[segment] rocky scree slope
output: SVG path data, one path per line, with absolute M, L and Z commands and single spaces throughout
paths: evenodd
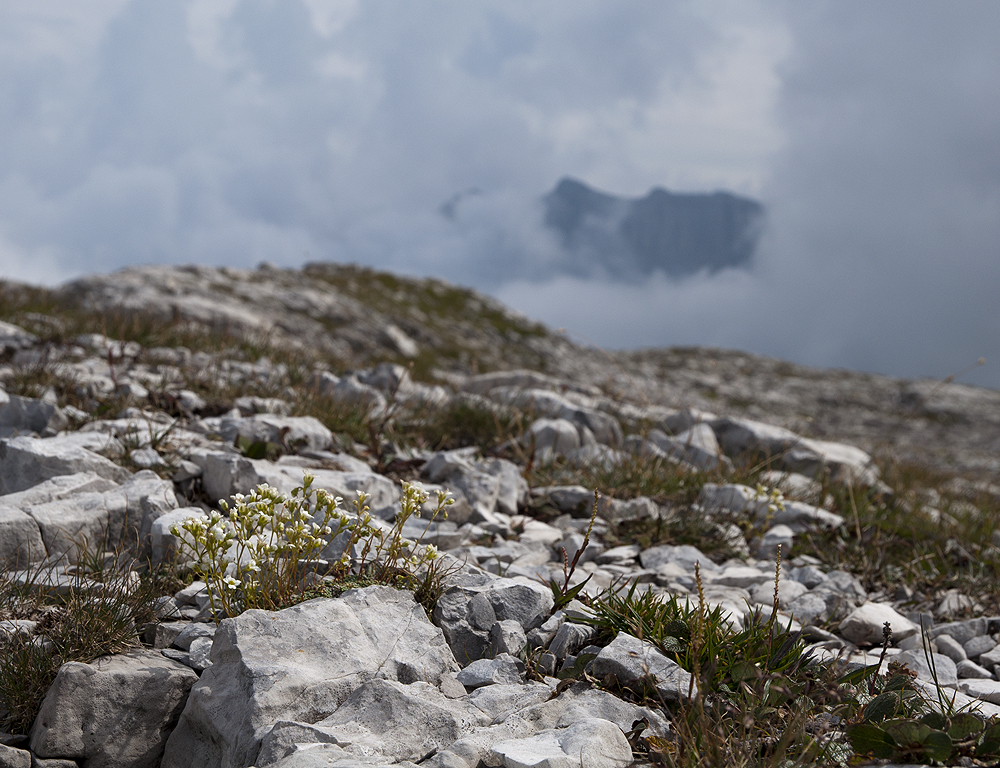
M 627 402 L 738 415 L 779 425 L 811 438 L 846 441 L 873 453 L 924 464 L 985 481 L 1000 471 L 1000 391 L 935 380 L 904 380 L 853 371 L 816 369 L 742 352 L 697 348 L 679 348 L 613 352 L 579 346 L 475 292 L 432 279 L 412 279 L 359 267 L 322 263 L 295 270 L 262 267 L 252 271 L 198 267 L 142 267 L 80 279 L 54 291 L 0 283 L 0 316 L 50 339 L 68 325 L 143 342 L 145 346 L 186 343 L 203 347 L 209 337 L 222 347 L 237 339 L 272 357 L 290 349 L 340 368 L 362 367 L 386 360 L 414 365 L 414 378 L 432 381 L 433 373 L 528 368 L 599 389 L 606 395 Z
M 915 672 L 914 690 L 936 684 L 988 715 L 1000 714 L 1000 622 L 994 587 L 980 577 L 996 568 L 996 505 L 988 485 L 892 475 L 860 447 L 807 436 L 735 413 L 672 408 L 669 402 L 609 395 L 617 374 L 598 378 L 600 355 L 538 330 L 528 348 L 552 352 L 548 373 L 524 369 L 471 373 L 461 350 L 428 384 L 394 361 L 337 369 L 334 356 L 251 356 L 263 347 L 245 331 L 295 335 L 280 324 L 215 328 L 181 297 L 163 322 L 179 337 L 214 345 L 211 352 L 162 342 L 137 304 L 120 316 L 77 286 L 78 315 L 43 315 L 44 294 L 21 299 L 22 325 L 0 325 L 0 555 L 4 568 L 0 629 L 10 647 L 51 648 L 60 606 L 25 614 L 22 585 L 36 583 L 54 593 L 85 581 L 100 606 L 100 568 L 125 547 L 155 563 L 168 563 L 181 546 L 170 528 L 264 482 L 288 493 L 308 470 L 318 486 L 348 498 L 364 490 L 379 525 L 389 525 L 399 508 L 399 478 L 451 489 L 457 500 L 447 521 L 410 521 L 401 533 L 440 549 L 454 566 L 432 607 L 386 585 L 366 587 L 274 612 L 253 610 L 215 623 L 206 583 L 179 584 L 155 601 L 156 620 L 142 622 L 132 650 L 62 664 L 22 732 L 0 735 L 0 765 L 441 765 L 577 765 L 628 765 L 684 739 L 680 714 L 701 681 L 654 641 L 592 623 L 608 591 L 636 585 L 637 593 L 702 601 L 735 631 L 754 626 L 749 607 L 772 612 L 819 658 L 839 657 L 846 665 L 904 664 Z M 374 322 L 360 355 L 396 357 L 415 351 L 376 323 L 391 323 L 419 348 L 421 336 L 389 313 L 376 321 L 359 309 L 357 323 Z M 72 325 L 96 310 L 148 342 L 110 338 Z M 842 721 L 828 713 L 811 720 L 810 728 L 831 743 L 847 743 Z M 189 270 L 148 270 L 152 292 L 161 292 L 156 276 L 196 274 Z M 654 695 L 631 694 L 651 672 Z M 901 544 L 908 554 L 872 562 L 872 548 L 890 557 Z M 886 621 L 892 626 L 891 643 L 878 659 Z M 241 277 L 245 292 L 264 270 Z M 786 559 L 774 583 L 778 545 Z M 595 487 L 604 494 L 590 520 Z M 325 559 L 343 554 L 331 541 Z

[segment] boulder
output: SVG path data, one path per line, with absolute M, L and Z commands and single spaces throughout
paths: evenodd
M 519 467 L 512 462 L 504 459 L 492 459 L 480 463 L 477 468 L 489 475 L 497 478 L 498 484 L 494 511 L 509 515 L 514 515 L 518 513 L 519 508 L 527 502 L 529 487 Z
M 488 685 L 499 684 L 517 684 L 523 681 L 524 663 L 509 654 L 503 653 L 492 659 L 477 659 L 468 665 L 458 673 L 457 678 L 460 683 L 467 688 L 477 688 Z
M 45 559 L 46 551 L 38 525 L 32 517 L 17 508 L 0 505 L 0 569 L 7 570 L 27 567 L 31 563 Z
M 692 574 L 696 562 L 702 572 L 715 572 L 721 570 L 709 557 L 692 545 L 660 545 L 643 550 L 640 555 L 640 561 L 643 568 L 656 569 L 667 563 L 677 564 Z
M 957 668 L 955 662 L 947 656 L 937 653 L 926 654 L 923 650 L 907 650 L 898 654 L 894 660 L 906 666 L 916 673 L 918 678 L 929 681 L 935 681 L 940 685 L 946 687 L 956 687 L 958 680 Z
M 58 476 L 90 472 L 117 483 L 124 483 L 132 474 L 94 451 L 108 444 L 108 437 L 92 433 L 71 433 L 48 438 L 18 437 L 0 440 L 0 496 L 25 490 Z
M 501 489 L 505 490 L 502 507 L 509 510 L 512 504 L 515 514 L 522 495 L 520 486 L 514 476 L 527 486 L 515 465 L 508 462 L 477 462 L 466 448 L 434 454 L 424 466 L 423 475 L 451 492 L 457 500 L 466 500 L 468 511 L 459 522 L 481 522 L 493 519 L 493 514 L 500 505 Z M 512 475 L 507 467 L 508 463 L 514 470 Z
M 526 631 L 539 626 L 550 616 L 554 603 L 551 590 L 543 584 L 523 579 L 499 578 L 481 571 L 473 572 L 467 571 L 453 576 L 453 584 L 439 599 L 434 611 L 434 621 L 441 629 L 456 658 L 463 666 L 484 657 L 490 649 L 490 631 L 497 621 L 514 620 Z
M 826 602 L 822 597 L 807 591 L 806 593 L 786 603 L 782 603 L 781 608 L 795 619 L 803 626 L 821 624 L 827 620 L 829 614 Z
M 234 406 L 245 416 L 252 416 L 256 414 L 274 414 L 280 416 L 289 416 L 291 411 L 291 405 L 288 401 L 278 398 L 251 396 L 244 396 L 234 399 Z
M 178 720 L 189 691 L 198 678 L 192 670 L 166 658 L 158 652 L 139 649 L 125 654 L 103 657 L 88 664 L 72 662 L 63 664 L 46 695 L 31 730 L 30 749 L 40 758 L 74 759 L 94 768 L 154 768 L 158 766 L 169 734 Z
M 168 740 L 162 768 L 205 767 L 241 768 L 255 762 L 262 738 L 278 720 L 316 722 L 330 715 L 363 683 L 376 678 L 408 684 L 421 681 L 436 684 L 459 668 L 440 631 L 429 622 L 422 607 L 415 603 L 411 593 L 379 586 L 350 591 L 336 599 L 315 599 L 278 612 L 251 610 L 220 623 L 211 653 L 212 664 L 193 688 L 178 725 Z
M 758 558 L 765 559 L 772 559 L 776 557 L 779 551 L 788 554 L 791 550 L 794 538 L 794 532 L 789 526 L 780 524 L 771 526 L 756 542 L 755 553 Z
M 0 767 L 5 768 L 32 768 L 32 755 L 30 751 L 19 749 L 0 743 Z
M 546 389 L 559 392 L 574 392 L 595 397 L 601 393 L 598 388 L 572 381 L 559 379 L 532 370 L 519 369 L 507 371 L 497 371 L 470 376 L 462 386 L 463 390 L 478 394 L 489 394 L 500 388 L 508 388 L 514 390 Z
M 993 676 L 990 671 L 970 660 L 966 659 L 956 663 L 956 670 L 958 679 L 987 679 L 992 680 Z M 964 691 L 966 694 L 970 691 Z
M 612 722 L 595 718 L 588 718 L 566 728 L 546 730 L 526 738 L 504 741 L 494 744 L 491 751 L 495 761 L 500 761 L 505 768 L 598 768 L 624 768 L 633 762 L 631 746 L 620 728 Z
M 21 509 L 30 505 L 46 503 L 68 498 L 78 493 L 110 491 L 118 487 L 117 483 L 92 472 L 83 472 L 67 475 L 55 476 L 25 490 L 5 495 L 2 500 L 2 504 Z
M 744 419 L 720 418 L 709 422 L 723 451 L 733 459 L 750 454 L 760 454 L 773 459 L 780 468 L 814 478 L 825 470 L 829 470 L 834 478 L 843 481 L 854 481 L 872 485 L 878 481 L 879 473 L 871 457 L 860 449 L 849 445 L 805 438 L 789 430 L 760 422 Z
M 391 520 L 399 510 L 400 486 L 385 476 L 370 471 L 364 472 L 311 469 L 278 464 L 263 460 L 252 460 L 255 481 L 251 487 L 264 483 L 275 487 L 283 493 L 290 493 L 294 488 L 302 485 L 304 473 L 307 472 L 314 477 L 313 488 L 321 488 L 344 500 L 344 508 L 350 513 L 354 511 L 351 501 L 357 498 L 357 492 L 362 491 L 369 496 L 367 503 L 373 516 L 383 519 Z
M 112 492 L 105 493 L 80 493 L 59 501 L 27 506 L 24 510 L 37 524 L 48 556 L 65 555 L 75 561 L 85 549 L 94 552 L 112 548 L 124 539 L 127 514 L 126 498 Z
M 575 424 L 567 419 L 540 418 L 533 422 L 523 436 L 522 441 L 527 448 L 533 451 L 538 460 L 544 462 L 550 461 L 554 457 L 564 457 L 581 447 L 580 434 Z
M 614 723 L 621 731 L 631 730 L 637 720 L 644 719 L 649 722 L 651 733 L 662 738 L 669 732 L 669 725 L 659 711 L 627 702 L 605 691 L 598 690 L 585 683 L 578 683 L 565 690 L 558 697 L 551 697 L 540 684 L 519 686 L 488 686 L 478 689 L 468 697 L 471 701 L 491 714 L 494 725 L 477 729 L 421 764 L 430 768 L 475 768 L 482 765 L 496 765 L 496 757 L 491 750 L 495 744 L 514 739 L 528 738 L 542 731 L 567 728 L 594 717 Z
M 550 503 L 558 510 L 563 513 L 567 513 L 577 517 L 584 516 L 589 517 L 594 500 L 594 490 L 575 485 L 573 486 L 559 486 L 537 487 L 531 490 L 532 498 L 542 499 Z
M 601 679 L 610 674 L 615 676 L 619 684 L 626 686 L 639 684 L 648 679 L 663 702 L 674 702 L 687 699 L 697 693 L 697 685 L 692 679 L 690 674 L 649 643 L 621 631 L 612 643 L 602 649 L 589 666 L 590 674 Z
M 416 768 L 414 763 L 406 761 L 397 763 L 385 758 L 352 755 L 337 744 L 327 743 L 310 743 L 300 745 L 290 754 L 276 763 L 272 763 L 273 768 Z
M 41 400 L 5 394 L 0 400 L 0 435 L 9 435 L 27 432 L 34 432 L 46 437 L 54 435 L 69 424 L 69 420 L 58 407 L 51 403 Z
M 251 460 L 232 452 L 210 451 L 191 453 L 190 460 L 202 469 L 202 481 L 204 490 L 210 500 L 214 503 L 224 499 L 229 499 L 237 493 L 248 493 L 257 483 L 257 475 Z
M 125 498 L 128 530 L 138 532 L 138 542 L 144 551 L 148 551 L 153 523 L 160 517 L 177 509 L 177 499 L 172 481 L 161 479 L 154 471 L 146 469 L 138 472 L 119 488 L 111 492 Z
M 784 500 L 782 509 L 777 509 L 768 514 L 774 524 L 783 524 L 789 527 L 793 533 L 799 533 L 811 529 L 836 529 L 845 523 L 843 516 L 803 502 Z
M 203 469 L 202 482 L 206 492 L 212 500 L 228 500 L 238 493 L 247 494 L 258 485 L 265 483 L 286 494 L 302 484 L 306 472 L 314 477 L 313 487 L 343 498 L 349 511 L 353 509 L 350 504 L 360 490 L 370 495 L 369 504 L 373 516 L 390 520 L 398 510 L 400 491 L 398 485 L 388 478 L 370 471 L 365 472 L 307 468 L 263 460 L 252 460 L 230 452 L 192 452 L 191 459 Z
M 724 457 L 714 432 L 708 424 L 698 423 L 672 437 L 659 430 L 650 430 L 648 440 L 667 455 L 685 461 L 700 470 L 707 471 L 715 469 Z
M 226 443 L 233 444 L 239 436 L 251 442 L 275 443 L 290 451 L 297 452 L 301 450 L 320 451 L 328 449 L 334 440 L 330 430 L 314 417 L 295 417 L 266 413 L 262 413 L 247 417 L 223 416 L 218 421 L 218 433 Z
M 417 761 L 440 749 L 447 747 L 474 727 L 488 724 L 486 716 L 466 699 L 449 699 L 434 686 L 425 682 L 406 684 L 391 680 L 375 679 L 360 685 L 333 714 L 311 725 L 284 722 L 276 724 L 264 738 L 256 765 L 261 768 L 285 756 L 296 741 L 337 743 L 346 751 L 357 756 L 376 756 L 395 762 L 404 760 Z
M 2 321 L 0 321 L 0 352 L 5 353 L 11 353 L 21 349 L 27 349 L 35 345 L 38 341 L 38 337 L 31 333 L 16 325 Z
M 558 660 L 564 660 L 567 656 L 575 654 L 595 637 L 597 632 L 593 626 L 571 622 L 563 622 L 548 646 L 548 650 L 555 655 Z
M 807 588 L 799 582 L 788 578 L 780 578 L 778 584 L 778 592 L 779 608 L 786 611 L 789 605 L 796 599 L 808 592 Z M 759 584 L 751 591 L 751 601 L 756 604 L 772 605 L 774 598 L 774 586 L 773 577 L 769 580 Z
M 888 622 L 891 628 L 893 641 L 897 643 L 918 633 L 920 628 L 911 621 L 897 612 L 891 605 L 871 602 L 867 602 L 853 610 L 840 624 L 838 633 L 850 642 L 859 645 L 877 645 L 883 643 L 883 626 Z
M 707 483 L 702 486 L 697 502 L 709 515 L 721 511 L 725 512 L 740 513 L 746 511 L 756 511 L 761 502 L 757 497 L 755 490 L 746 485 L 738 484 L 721 484 Z M 764 509 L 768 505 L 764 501 Z
M 489 633 L 490 645 L 488 655 L 494 657 L 503 654 L 509 654 L 513 656 L 518 656 L 523 652 L 527 645 L 526 633 L 518 622 L 511 620 L 497 621 L 491 628 Z
M 147 548 L 152 520 L 177 507 L 172 483 L 162 480 L 152 471 L 144 470 L 131 477 L 124 485 L 104 492 L 49 492 L 36 497 L 52 499 L 42 503 L 24 504 L 31 494 L 15 494 L 4 499 L 14 499 L 21 502 L 23 511 L 35 521 L 49 556 L 67 554 L 74 560 L 84 546 L 94 552 L 124 544 L 134 551 Z
M 926 633 L 928 638 L 933 639 L 942 634 L 948 635 L 960 643 L 965 643 L 976 637 L 985 636 L 995 634 L 995 630 L 991 630 L 989 621 L 985 616 L 962 621 L 951 622 L 928 628 Z
M 372 386 L 363 383 L 353 374 L 340 379 L 331 386 L 327 386 L 324 393 L 333 399 L 346 405 L 364 408 L 372 416 L 384 414 L 388 406 L 386 398 L 379 390 Z

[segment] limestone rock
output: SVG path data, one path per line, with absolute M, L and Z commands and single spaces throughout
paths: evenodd
M 883 641 L 883 628 L 886 621 L 891 625 L 893 641 L 897 642 L 919 633 L 919 627 L 896 611 L 891 605 L 867 602 L 855 610 L 840 623 L 839 632 L 845 639 L 858 645 L 877 645 Z
M 618 726 L 605 720 L 589 718 L 566 728 L 542 731 L 528 738 L 505 741 L 493 745 L 492 753 L 507 768 L 607 768 L 624 768 L 632 763 L 632 750 L 624 734 Z
M 34 432 L 46 437 L 54 435 L 68 425 L 69 421 L 60 409 L 51 403 L 36 399 L 12 395 L 5 396 L 6 402 L 0 401 L 0 435 L 6 436 L 28 432 Z
M 457 680 L 467 688 L 478 688 L 486 685 L 501 684 L 516 684 L 522 682 L 524 667 L 524 663 L 509 654 L 503 653 L 491 659 L 478 659 L 469 664 L 458 673 Z
M 664 702 L 683 700 L 697 692 L 697 685 L 691 681 L 691 675 L 649 643 L 621 631 L 612 643 L 605 647 L 591 663 L 590 673 L 600 679 L 612 673 L 622 685 L 629 685 L 651 676 L 656 690 Z
M 788 525 L 778 524 L 770 527 L 756 543 L 755 553 L 759 559 L 772 559 L 776 557 L 779 551 L 786 553 L 790 551 L 794 540 L 794 532 Z
M 948 635 L 940 635 L 934 641 L 934 645 L 936 646 L 938 653 L 945 655 L 957 664 L 962 661 L 966 660 L 967 656 L 962 645 Z
M 4 321 L 0 321 L 0 351 L 7 353 L 29 348 L 35 345 L 38 341 L 37 336 L 16 325 Z
M 267 413 L 245 417 L 223 417 L 218 420 L 218 433 L 226 443 L 232 444 L 238 436 L 253 442 L 275 443 L 295 452 L 302 450 L 321 451 L 328 449 L 333 441 L 332 432 L 314 417 L 293 417 Z
M 25 490 L 5 495 L 2 500 L 2 504 L 22 509 L 30 505 L 47 503 L 68 498 L 76 494 L 90 492 L 101 493 L 118 488 L 118 483 L 92 472 L 83 472 L 66 475 L 57 475 Z
M 562 660 L 568 656 L 574 654 L 590 642 L 598 634 L 593 626 L 569 622 L 564 622 L 557 631 L 555 636 L 549 644 L 549 651 L 555 655 L 557 659 Z
M 30 563 L 42 560 L 47 556 L 38 525 L 33 518 L 19 509 L 0 505 L 0 569 L 26 568 Z
M 181 538 L 174 535 L 170 529 L 175 525 L 179 526 L 186 520 L 195 517 L 207 517 L 207 513 L 199 507 L 187 507 L 174 510 L 158 517 L 151 523 L 150 532 L 150 545 L 151 559 L 154 564 L 166 561 L 181 550 Z
M 993 679 L 993 675 L 990 671 L 970 660 L 966 659 L 956 663 L 956 672 L 959 679 Z
M 459 669 L 439 630 L 431 624 L 411 594 L 385 587 L 351 590 L 338 599 L 315 599 L 278 612 L 252 610 L 221 623 L 216 633 L 209 666 L 193 689 L 178 725 L 169 738 L 162 768 L 200 767 L 241 768 L 255 761 L 262 738 L 277 720 L 315 722 L 333 713 L 360 684 L 375 678 L 411 683 L 421 681 L 438 684 L 442 677 Z
M 490 648 L 490 631 L 497 621 L 516 620 L 526 632 L 537 627 L 550 615 L 554 603 L 551 591 L 541 583 L 494 577 L 483 572 L 464 574 L 456 584 L 445 591 L 434 610 L 434 622 L 441 628 L 459 663 L 465 665 L 484 656 Z
M 116 483 L 124 483 L 130 476 L 129 472 L 91 449 L 105 445 L 108 439 L 103 436 L 84 434 L 76 433 L 47 438 L 18 437 L 0 440 L 0 495 L 23 491 L 57 476 L 91 472 Z
M 746 419 L 720 418 L 710 423 L 724 452 L 729 456 L 735 458 L 748 453 L 755 453 L 774 458 L 786 470 L 813 477 L 825 469 L 829 469 L 834 476 L 845 481 L 852 480 L 873 485 L 878 479 L 878 471 L 869 455 L 860 449 L 845 444 L 808 439 L 784 428 Z
M 702 471 L 709 471 L 717 468 L 722 460 L 729 461 L 723 455 L 715 434 L 708 424 L 696 424 L 674 436 L 669 436 L 658 430 L 650 430 L 649 440 L 666 454 L 680 459 Z
M 645 718 L 654 734 L 664 738 L 669 730 L 669 725 L 657 710 L 629 703 L 607 692 L 594 689 L 588 684 L 575 684 L 555 698 L 545 695 L 546 700 L 531 704 L 531 696 L 541 696 L 541 686 L 536 684 L 533 688 L 523 685 L 524 692 L 515 697 L 510 686 L 485 686 L 468 697 L 482 707 L 487 700 L 503 708 L 492 720 L 496 725 L 475 730 L 424 763 L 430 768 L 475 768 L 479 765 L 496 763 L 491 747 L 499 742 L 530 737 L 541 731 L 568 728 L 592 717 L 612 722 L 621 730 L 631 729 L 634 721 Z M 497 711 L 491 706 L 489 712 Z M 521 707 L 515 704 L 520 699 Z
M 923 650 L 906 650 L 897 655 L 896 661 L 907 666 L 916 673 L 919 678 L 930 681 L 936 679 L 939 685 L 949 687 L 955 687 L 958 680 L 956 664 L 952 659 L 939 653 L 931 653 L 930 660 Z
M 31 731 L 31 750 L 41 758 L 57 758 L 81 760 L 88 766 L 112 768 L 155 768 L 159 763 L 167 738 L 180 715 L 189 691 L 198 678 L 190 669 L 165 658 L 158 652 L 138 650 L 129 653 L 99 658 L 89 664 L 73 662 L 64 664 L 46 695 Z
M 640 560 L 644 568 L 656 569 L 667 563 L 677 564 L 693 574 L 694 564 L 698 563 L 702 572 L 711 571 L 720 571 L 719 567 L 706 555 L 692 545 L 660 545 L 643 550 L 640 555 Z
M 567 419 L 557 419 L 541 418 L 532 423 L 522 439 L 526 447 L 534 452 L 540 462 L 550 461 L 554 457 L 565 457 L 581 447 L 580 433 L 575 424 Z
M 491 628 L 489 635 L 490 644 L 489 655 L 494 657 L 503 654 L 509 654 L 516 657 L 527 647 L 527 638 L 524 629 L 517 621 L 511 620 L 497 621 Z

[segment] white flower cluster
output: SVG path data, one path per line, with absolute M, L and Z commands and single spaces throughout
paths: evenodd
M 420 484 L 404 482 L 400 511 L 389 530 L 380 527 L 370 514 L 367 494 L 358 490 L 352 515 L 342 509 L 343 499 L 311 486 L 315 478 L 306 474 L 302 485 L 287 496 L 268 485 L 260 485 L 247 495 L 235 494 L 233 508 L 221 501 L 226 516 L 215 510 L 206 517 L 191 517 L 170 529 L 193 558 L 192 568 L 207 582 L 213 612 L 234 616 L 248 608 L 279 608 L 306 584 L 306 570 L 333 539 L 346 529 L 352 533 L 341 558 L 334 566 L 334 576 L 375 572 L 375 577 L 402 572 L 413 574 L 439 557 L 435 547 L 404 539 L 401 529 L 413 515 L 420 515 L 430 496 Z M 446 507 L 455 502 L 447 491 L 437 491 L 437 502 L 423 533 L 436 518 L 446 518 Z
M 783 494 L 776 488 L 769 489 L 759 483 L 756 487 L 754 497 L 755 501 L 767 501 L 768 512 L 773 515 L 776 511 L 781 511 L 785 510 Z
M 246 495 L 236 494 L 232 509 L 224 501 L 220 504 L 227 517 L 214 510 L 206 517 L 192 517 L 171 528 L 171 533 L 179 537 L 193 556 L 195 570 L 208 584 L 213 610 L 235 615 L 242 609 L 257 607 L 275 607 L 288 592 L 298 587 L 302 579 L 301 565 L 313 561 L 333 537 L 350 524 L 348 517 L 340 511 L 341 500 L 322 489 L 312 490 L 313 477 L 306 475 L 303 484 L 288 497 L 269 485 L 260 485 Z

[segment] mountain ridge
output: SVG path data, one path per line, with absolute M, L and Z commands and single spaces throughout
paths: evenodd
M 637 279 L 659 271 L 673 278 L 687 277 L 703 270 L 713 273 L 728 268 L 750 267 L 764 220 L 765 209 L 759 202 L 725 191 L 706 193 L 675 193 L 657 186 L 640 198 L 619 197 L 597 190 L 578 180 L 567 177 L 559 181 L 553 190 L 543 197 L 545 225 L 559 233 L 563 246 L 573 257 L 563 266 L 569 273 L 584 274 L 599 268 L 614 277 Z

